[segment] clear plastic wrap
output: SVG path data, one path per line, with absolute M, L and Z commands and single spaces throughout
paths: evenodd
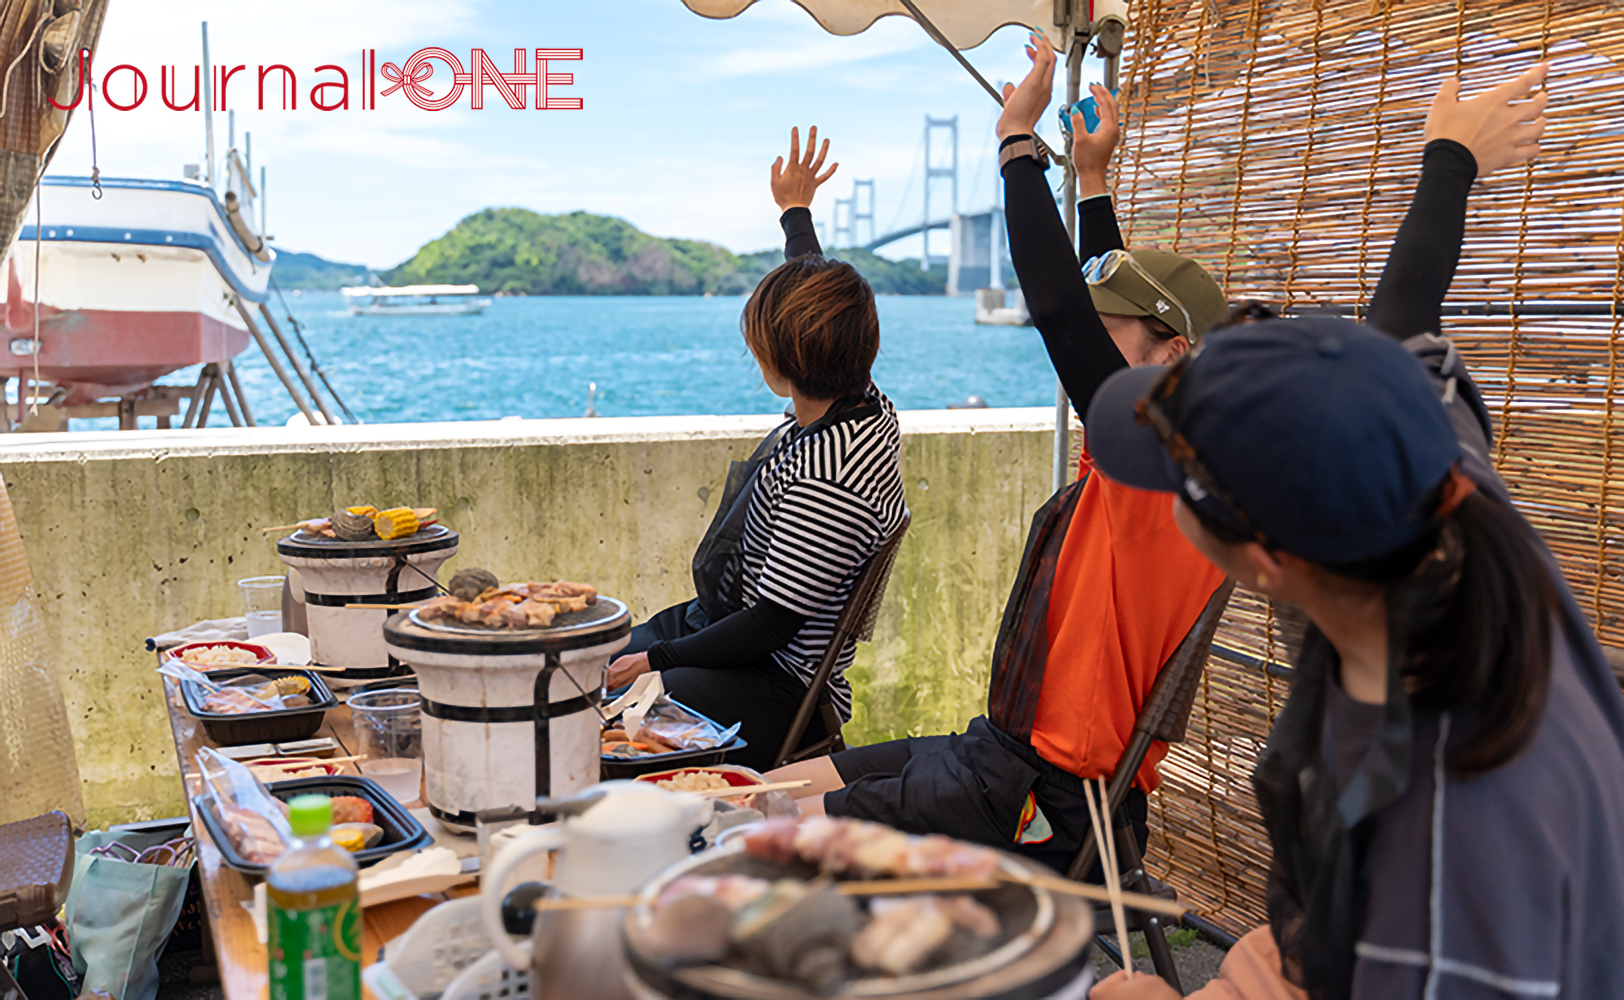
M 622 726 L 618 730 L 611 727 L 604 735 L 603 754 L 613 757 L 634 758 L 676 751 L 710 749 L 724 745 L 733 740 L 741 726 L 737 723 L 724 729 L 677 704 L 664 692 L 662 679 L 657 672 L 641 675 L 626 693 L 609 706 L 605 713 L 607 717 L 621 716 Z
M 268 864 L 279 856 L 293 837 L 284 804 L 273 796 L 246 766 L 231 760 L 212 748 L 205 747 L 198 750 L 197 764 L 208 799 L 207 807 L 214 810 L 234 847 L 244 860 L 254 864 Z

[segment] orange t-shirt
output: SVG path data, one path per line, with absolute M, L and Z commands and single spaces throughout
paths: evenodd
M 1030 742 L 1044 759 L 1084 778 L 1108 777 L 1116 767 L 1161 668 L 1192 627 L 1224 576 L 1181 534 L 1172 517 L 1172 496 L 1129 488 L 1096 472 L 1085 485 L 1058 558 L 1047 614 L 1048 652 Z M 1150 749 L 1134 784 L 1149 793 L 1160 781 L 1157 766 L 1168 748 L 1158 741 Z

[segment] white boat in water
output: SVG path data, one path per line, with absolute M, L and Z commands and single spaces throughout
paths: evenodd
M 349 301 L 349 312 L 358 315 L 474 315 L 482 313 L 493 301 L 490 297 L 479 295 L 478 285 L 418 285 L 391 287 L 345 287 L 341 292 Z

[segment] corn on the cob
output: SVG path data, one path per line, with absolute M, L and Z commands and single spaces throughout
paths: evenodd
M 412 508 L 402 507 L 379 512 L 373 516 L 374 529 L 380 539 L 391 540 L 411 535 L 418 530 L 418 519 Z
M 377 507 L 370 505 L 359 505 L 345 508 L 349 513 L 370 518 L 374 516 L 379 512 Z

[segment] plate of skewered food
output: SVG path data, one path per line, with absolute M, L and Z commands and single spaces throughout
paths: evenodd
M 1093 926 L 1091 911 L 1074 899 L 1056 896 L 1038 883 L 1046 870 L 1006 853 L 941 836 L 913 836 L 876 823 L 819 816 L 804 822 L 769 820 L 666 870 L 650 882 L 627 912 L 625 949 L 633 973 L 662 995 L 724 998 L 897 997 L 916 995 L 1045 996 L 1081 972 Z

